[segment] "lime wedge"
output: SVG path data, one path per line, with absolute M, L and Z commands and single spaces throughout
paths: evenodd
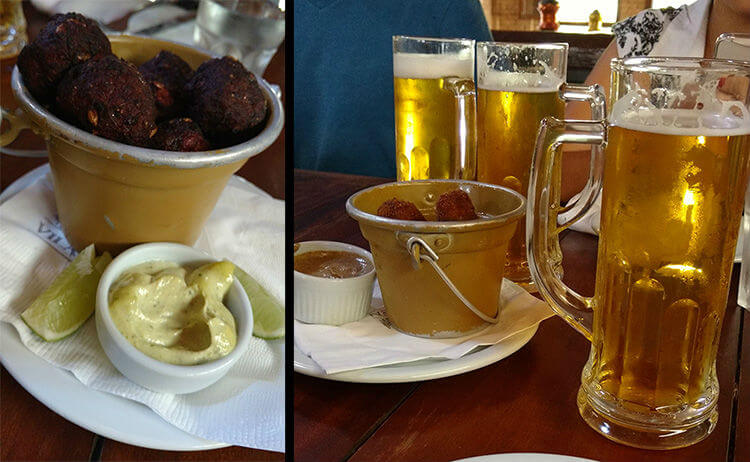
M 98 283 L 102 273 L 113 258 L 106 252 L 100 257 L 95 257 L 94 245 L 92 243 L 78 255 L 56 278 L 52 283 L 21 315 L 24 322 L 38 335 L 46 341 L 56 341 L 64 338 L 73 333 L 88 319 L 95 309 L 95 297 Z
M 235 265 L 235 269 L 234 274 L 240 282 L 244 289 L 252 305 L 254 322 L 253 331 L 254 336 L 265 339 L 275 339 L 284 337 L 285 333 L 285 322 L 284 307 L 273 297 L 256 281 L 239 267 Z

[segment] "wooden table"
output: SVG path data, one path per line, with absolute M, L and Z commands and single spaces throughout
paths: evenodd
M 393 384 L 355 384 L 335 382 L 294 373 L 294 459 L 301 462 L 310 461 L 447 461 L 480 455 L 513 452 L 540 452 L 570 455 L 604 461 L 652 461 L 741 462 L 750 461 L 750 327 L 743 329 L 743 323 L 750 325 L 750 314 L 736 305 L 737 271 L 736 265 L 721 337 L 717 365 L 720 386 L 719 421 L 715 430 L 706 440 L 688 448 L 663 452 L 636 449 L 611 442 L 590 429 L 578 415 L 576 397 L 582 368 L 588 357 L 589 343 L 557 317 L 545 320 L 529 343 L 510 357 L 484 368 L 461 375 L 419 383 Z M 320 172 L 294 171 L 294 242 L 317 239 L 341 241 L 368 248 L 355 222 L 347 216 L 343 206 L 348 196 L 365 187 L 389 181 L 385 179 Z M 593 295 L 597 237 L 570 231 L 561 240 L 564 257 L 565 282 L 584 295 Z
M 208 460 L 263 461 L 284 461 L 283 453 L 255 450 L 235 446 L 210 451 L 194 452 L 184 452 L 152 450 L 125 444 L 99 436 L 76 425 L 57 415 L 23 389 L 4 368 L 0 367 L 0 460 L 49 460 L 106 461 L 122 460 L 135 461 L 179 460 L 190 461 Z M 283 199 L 285 194 L 285 138 L 283 130 L 278 139 L 264 152 L 250 159 L 238 173 L 275 197 Z M 0 159 L 0 192 L 19 177 L 30 170 L 47 162 L 46 158 L 23 158 L 2 155 Z M 282 86 L 282 96 L 285 92 L 285 45 L 283 44 L 270 63 L 264 75 L 268 82 Z M 29 23 L 30 35 L 34 36 L 46 21 L 45 17 L 33 9 L 30 3 L 24 2 L 25 15 Z M 28 136 L 14 144 L 14 148 L 43 148 L 44 144 L 34 136 Z

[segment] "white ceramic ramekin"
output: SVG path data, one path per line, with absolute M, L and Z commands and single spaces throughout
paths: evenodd
M 130 380 L 140 385 L 155 391 L 176 394 L 189 393 L 205 388 L 222 378 L 247 349 L 252 334 L 253 320 L 251 305 L 244 290 L 236 279 L 226 295 L 224 302 L 234 317 L 237 329 L 237 343 L 235 348 L 227 355 L 222 358 L 202 364 L 190 366 L 169 364 L 152 358 L 143 353 L 130 344 L 120 332 L 111 317 L 108 304 L 108 295 L 111 284 L 126 270 L 138 264 L 156 260 L 169 261 L 179 264 L 200 264 L 218 260 L 206 254 L 186 245 L 171 243 L 149 243 L 136 246 L 124 252 L 112 261 L 102 275 L 97 289 L 95 318 L 98 337 L 105 352 L 115 367 Z
M 295 256 L 307 252 L 319 250 L 347 251 L 354 253 L 367 259 L 373 266 L 371 271 L 363 275 L 351 278 L 334 279 L 314 276 L 294 271 L 294 318 L 302 322 L 317 324 L 339 325 L 359 320 L 367 315 L 371 303 L 375 273 L 373 259 L 371 253 L 359 247 L 340 242 L 326 241 L 308 241 L 295 244 Z

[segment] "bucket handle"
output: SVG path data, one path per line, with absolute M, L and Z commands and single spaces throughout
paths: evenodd
M 439 258 L 435 251 L 420 237 L 416 236 L 410 236 L 406 242 L 406 247 L 417 268 L 422 260 L 429 263 L 448 287 L 464 305 L 480 318 L 486 322 L 494 324 L 498 323 L 500 312 L 499 308 L 495 317 L 490 317 L 474 306 L 459 290 L 445 273 L 437 264 Z
M 16 139 L 20 131 L 27 127 L 20 119 L 18 116 L 9 111 L 4 108 L 0 107 L 0 121 L 5 120 L 9 123 L 9 128 L 0 135 L 0 145 L 4 146 L 10 143 Z
M 47 157 L 47 151 L 41 150 L 22 150 L 10 149 L 5 147 L 17 138 L 22 130 L 27 129 L 35 130 L 32 125 L 22 113 L 14 113 L 0 106 L 0 122 L 4 120 L 8 122 L 9 127 L 4 132 L 0 133 L 0 153 L 22 157 Z

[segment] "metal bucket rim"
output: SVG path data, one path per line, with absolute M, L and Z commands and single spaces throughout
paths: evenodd
M 264 129 L 252 138 L 242 143 L 225 148 L 210 151 L 194 152 L 167 151 L 147 148 L 122 143 L 97 136 L 64 121 L 48 110 L 32 96 L 23 83 L 17 65 L 13 68 L 11 85 L 12 90 L 21 108 L 33 118 L 37 120 L 44 120 L 43 134 L 73 141 L 81 148 L 96 155 L 101 155 L 98 151 L 102 151 L 116 155 L 121 160 L 156 166 L 163 166 L 184 169 L 194 169 L 224 165 L 248 159 L 262 152 L 276 140 L 281 132 L 284 121 L 284 113 L 280 97 L 263 78 L 256 75 L 256 79 L 269 104 L 269 112 Z M 117 34 L 108 34 L 108 39 L 118 41 L 126 41 L 131 38 L 144 39 L 151 41 L 169 43 L 191 48 L 213 57 L 218 56 L 199 47 L 173 41 L 135 35 Z
M 518 192 L 506 187 L 474 181 L 464 180 L 437 179 L 429 180 L 415 180 L 408 182 L 391 182 L 369 187 L 351 195 L 346 201 L 346 211 L 353 218 L 359 222 L 364 222 L 369 225 L 387 229 L 424 233 L 443 233 L 448 232 L 457 233 L 477 231 L 500 226 L 512 220 L 522 217 L 526 210 L 526 198 Z M 376 189 L 407 183 L 415 184 L 424 183 L 447 183 L 459 185 L 466 184 L 471 184 L 505 192 L 519 200 L 519 205 L 507 212 L 487 218 L 478 218 L 473 220 L 459 221 L 421 221 L 392 219 L 365 212 L 354 206 L 353 201 L 362 195 Z

